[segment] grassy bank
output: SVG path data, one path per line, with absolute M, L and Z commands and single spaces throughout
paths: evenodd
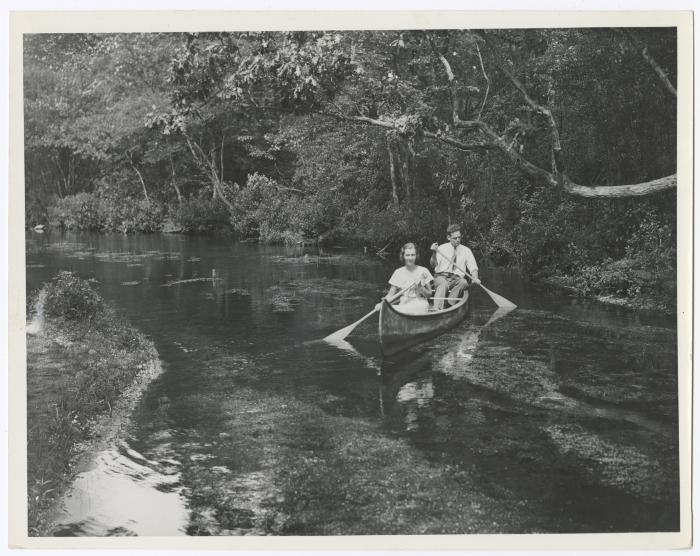
M 614 273 L 587 269 L 576 275 L 556 275 L 539 278 L 539 282 L 563 291 L 572 296 L 595 299 L 601 302 L 626 307 L 633 309 L 655 311 L 665 314 L 673 314 L 676 309 L 676 294 L 675 281 L 672 277 L 664 281 L 664 276 L 645 272 Z
M 28 327 L 27 346 L 27 419 L 28 483 L 29 505 L 28 514 L 30 534 L 39 534 L 45 526 L 45 512 L 64 488 L 77 458 L 100 432 L 96 424 L 100 418 L 110 417 L 126 391 L 158 360 L 154 344 L 116 313 L 87 282 L 68 272 L 61 272 L 36 295 L 33 302 L 33 319 Z

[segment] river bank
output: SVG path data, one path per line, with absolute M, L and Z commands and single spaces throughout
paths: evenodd
M 537 282 L 553 288 L 565 293 L 570 296 L 592 299 L 602 303 L 624 307 L 635 310 L 652 311 L 657 311 L 666 315 L 670 315 L 675 311 L 675 307 L 671 307 L 666 300 L 647 295 L 633 297 L 616 295 L 609 293 L 601 293 L 595 294 L 587 291 L 576 285 L 576 277 L 562 276 L 555 275 L 539 278 Z
M 45 285 L 35 298 L 32 319 L 27 328 L 27 453 L 28 523 L 30 535 L 50 535 L 51 519 L 73 477 L 89 464 L 95 453 L 109 444 L 118 441 L 129 421 L 129 417 L 145 388 L 161 371 L 158 355 L 152 342 L 117 314 L 86 282 L 69 273 L 62 272 L 49 284 Z

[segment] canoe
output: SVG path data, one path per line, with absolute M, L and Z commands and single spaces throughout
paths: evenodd
M 391 304 L 384 300 L 381 305 L 379 320 L 379 335 L 382 352 L 385 356 L 390 356 L 419 343 L 437 336 L 455 326 L 465 318 L 469 308 L 468 297 L 468 292 L 466 292 L 464 298 L 454 305 L 448 306 L 443 310 L 420 315 L 409 315 L 401 313 Z

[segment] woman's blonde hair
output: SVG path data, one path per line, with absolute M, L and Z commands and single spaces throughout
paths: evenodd
M 400 254 L 399 259 L 400 257 L 401 262 L 405 262 L 404 258 L 404 254 L 406 250 L 412 248 L 415 250 L 416 254 L 416 261 L 418 258 L 418 250 L 415 244 L 411 242 L 405 244 L 401 247 Z

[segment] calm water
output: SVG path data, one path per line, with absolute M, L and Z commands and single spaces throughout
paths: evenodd
M 95 287 L 155 343 L 165 369 L 141 400 L 124 441 L 99 454 L 92 467 L 76 478 L 54 531 L 58 535 L 297 534 L 477 533 L 671 531 L 679 529 L 678 486 L 676 339 L 674 319 L 574 300 L 531 287 L 514 274 L 481 271 L 485 285 L 520 305 L 516 311 L 494 318 L 494 305 L 484 292 L 473 290 L 471 313 L 459 327 L 392 360 L 382 360 L 377 346 L 376 317 L 357 328 L 346 346 L 330 345 L 318 340 L 367 314 L 380 296 L 395 263 L 343 250 L 271 247 L 212 239 L 175 236 L 111 236 L 49 233 L 27 235 L 27 289 L 31 293 L 62 269 L 96 281 Z

